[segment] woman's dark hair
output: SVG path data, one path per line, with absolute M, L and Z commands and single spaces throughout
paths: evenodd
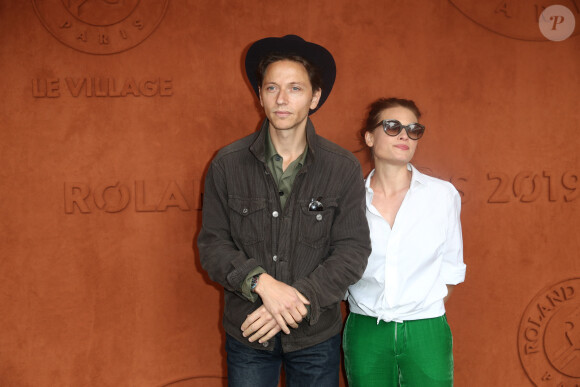
M 381 122 L 380 117 L 382 112 L 387 109 L 395 107 L 401 107 L 409 109 L 418 119 L 422 116 L 414 101 L 405 99 L 393 98 L 381 98 L 370 104 L 368 114 L 363 126 L 359 132 L 360 136 L 358 140 L 362 141 L 363 146 L 366 147 L 365 134 L 368 131 L 373 131 L 379 124 Z
M 302 64 L 306 70 L 312 87 L 312 91 L 315 92 L 320 89 L 322 89 L 322 77 L 321 77 L 318 69 L 307 60 L 299 55 L 285 54 L 271 53 L 261 59 L 257 69 L 257 80 L 260 87 L 262 86 L 263 78 L 267 68 L 272 63 L 284 60 L 291 60 Z

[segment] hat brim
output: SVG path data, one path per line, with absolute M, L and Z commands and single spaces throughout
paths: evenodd
M 259 87 L 257 77 L 258 66 L 262 58 L 270 54 L 295 55 L 300 56 L 304 58 L 317 68 L 322 79 L 322 87 L 321 96 L 318 104 L 316 108 L 309 111 L 309 115 L 317 111 L 324 103 L 328 97 L 332 89 L 336 76 L 336 67 L 334 59 L 328 50 L 321 46 L 304 40 L 298 36 L 294 35 L 287 35 L 283 37 L 271 37 L 262 39 L 257 41 L 251 45 L 246 55 L 245 62 L 245 68 L 248 79 L 258 97 L 259 97 Z

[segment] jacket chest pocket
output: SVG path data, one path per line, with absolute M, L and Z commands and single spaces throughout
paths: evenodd
M 323 201 L 324 210 L 320 211 L 310 211 L 309 208 L 310 200 L 299 202 L 300 209 L 299 214 L 300 216 L 299 241 L 304 244 L 313 248 L 320 248 L 326 246 L 329 240 L 330 236 L 331 227 L 333 223 L 337 202 L 333 199 L 327 199 Z
M 265 226 L 265 210 L 267 206 L 266 199 L 255 198 L 249 199 L 230 197 L 228 201 L 228 205 L 230 209 L 230 225 L 232 237 L 246 245 L 260 242 L 264 240 Z

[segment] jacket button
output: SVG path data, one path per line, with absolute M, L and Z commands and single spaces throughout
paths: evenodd
M 276 218 L 280 215 L 279 214 L 278 211 L 274 211 L 272 214 L 273 217 Z
M 272 259 L 273 259 L 274 262 L 277 262 L 278 258 L 277 255 L 274 255 Z
M 321 214 L 317 214 L 316 216 L 316 220 L 319 221 L 323 220 L 322 219 L 322 215 Z
M 247 208 L 243 208 L 242 212 L 245 216 L 247 214 L 249 210 Z
M 267 340 L 266 342 L 262 343 L 263 348 L 264 347 L 268 347 L 269 344 Z

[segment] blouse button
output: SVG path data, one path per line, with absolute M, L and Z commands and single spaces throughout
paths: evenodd
M 316 216 L 316 220 L 319 221 L 323 220 L 322 219 L 322 215 L 321 214 L 317 214 Z
M 280 215 L 279 214 L 277 211 L 274 211 L 272 214 L 273 217 L 276 218 Z
M 277 262 L 278 258 L 277 255 L 274 255 L 272 258 L 274 262 Z

